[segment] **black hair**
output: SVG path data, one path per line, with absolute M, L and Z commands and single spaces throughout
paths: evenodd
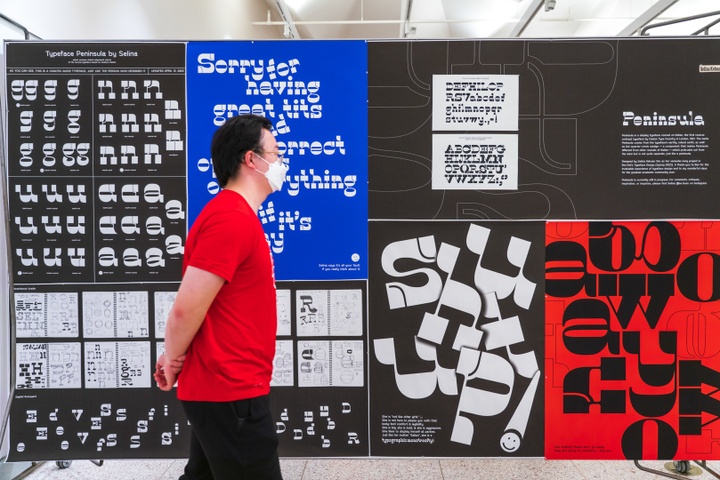
M 236 175 L 246 152 L 256 150 L 259 146 L 262 137 L 263 129 L 272 130 L 272 123 L 268 118 L 251 114 L 245 114 L 230 118 L 213 134 L 211 145 L 211 152 L 213 168 L 220 187 L 225 187 L 228 181 Z

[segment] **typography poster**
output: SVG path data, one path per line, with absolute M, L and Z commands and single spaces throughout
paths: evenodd
M 543 222 L 377 222 L 370 224 L 370 331 L 371 385 L 370 410 L 371 454 L 381 456 L 541 456 L 543 441 L 543 380 L 541 372 L 543 353 Z
M 720 152 L 711 137 L 720 125 L 720 111 L 710 107 L 720 101 L 719 42 L 710 38 L 658 39 L 611 39 L 377 41 L 368 43 L 369 129 L 369 217 L 373 219 L 463 219 L 534 220 L 571 219 L 716 218 L 720 196 L 717 167 L 713 160 Z
M 278 336 L 273 370 L 271 401 L 280 441 L 279 451 L 282 456 L 368 456 L 369 442 L 367 419 L 368 374 L 367 355 L 367 281 L 300 282 L 278 282 Z
M 229 118 L 244 113 L 264 115 L 272 121 L 280 151 L 288 161 L 289 169 L 282 192 L 270 196 L 259 212 L 275 261 L 276 279 L 284 280 L 363 279 L 367 277 L 367 45 L 361 41 L 288 42 L 283 40 L 262 42 L 193 42 L 188 45 L 188 88 L 193 94 L 189 99 L 189 161 L 188 182 L 191 199 L 189 207 L 190 222 L 219 187 L 214 179 L 210 162 L 210 143 L 213 132 Z
M 546 419 L 545 456 L 554 459 L 719 459 L 720 453 L 716 440 L 720 434 L 717 418 L 720 412 L 717 392 L 720 387 L 720 348 L 717 341 L 719 327 L 717 312 L 720 247 L 720 225 L 716 222 L 670 222 L 666 221 L 604 222 L 551 222 L 547 225 L 546 268 Z
M 176 399 L 155 389 L 152 374 L 164 331 L 164 321 L 179 280 L 186 227 L 186 183 L 185 45 L 181 43 L 75 43 L 13 42 L 6 45 L 6 73 L 8 97 L 8 207 L 14 293 L 16 387 L 10 419 L 10 458 L 17 461 L 77 458 L 118 458 L 138 456 L 173 457 L 184 450 L 188 428 Z

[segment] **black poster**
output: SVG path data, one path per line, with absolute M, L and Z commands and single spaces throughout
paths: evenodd
M 370 223 L 370 317 L 369 321 L 371 381 L 370 414 L 371 454 L 381 456 L 503 456 L 530 457 L 543 455 L 543 380 L 541 372 L 544 348 L 544 301 L 543 296 L 544 222 L 399 222 L 375 221 Z
M 11 42 L 6 45 L 6 74 L 8 97 L 8 196 L 16 338 L 14 367 L 17 387 L 12 405 L 10 435 L 10 458 L 14 461 L 85 458 L 173 457 L 186 455 L 188 426 L 176 396 L 159 391 L 152 378 L 156 357 L 163 347 L 164 324 L 180 280 L 187 211 L 186 157 L 185 45 L 181 43 L 77 43 Z
M 521 40 L 369 42 L 369 217 L 373 219 L 438 219 L 715 218 L 720 197 L 717 166 L 712 160 L 720 153 L 713 136 L 720 123 L 720 113 L 714 106 L 720 98 L 720 44 L 712 38 L 670 39 L 621 39 Z
M 277 283 L 278 311 L 278 333 L 271 390 L 271 400 L 280 443 L 279 452 L 282 457 L 366 456 L 369 452 L 368 417 L 367 314 L 367 281 L 310 281 Z

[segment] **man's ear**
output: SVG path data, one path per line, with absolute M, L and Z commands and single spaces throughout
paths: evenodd
M 243 158 L 243 162 L 247 165 L 252 168 L 255 168 L 254 161 L 254 156 L 252 151 L 248 151 L 244 154 Z

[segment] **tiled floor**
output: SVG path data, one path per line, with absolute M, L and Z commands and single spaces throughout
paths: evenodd
M 404 480 L 471 480 L 478 479 L 523 480 L 530 479 L 575 480 L 589 479 L 602 480 L 645 480 L 667 478 L 660 475 L 641 471 L 631 461 L 549 461 L 540 459 L 285 459 L 281 460 L 284 480 Z M 55 462 L 43 462 L 19 478 L 34 480 L 176 480 L 182 472 L 185 460 L 108 460 L 100 466 L 88 461 L 73 461 L 68 468 L 60 469 Z M 690 474 L 680 475 L 672 470 L 673 462 L 645 461 L 640 464 L 680 478 L 703 479 L 719 478 L 691 463 Z M 720 469 L 720 462 L 711 462 L 706 465 L 716 472 Z

